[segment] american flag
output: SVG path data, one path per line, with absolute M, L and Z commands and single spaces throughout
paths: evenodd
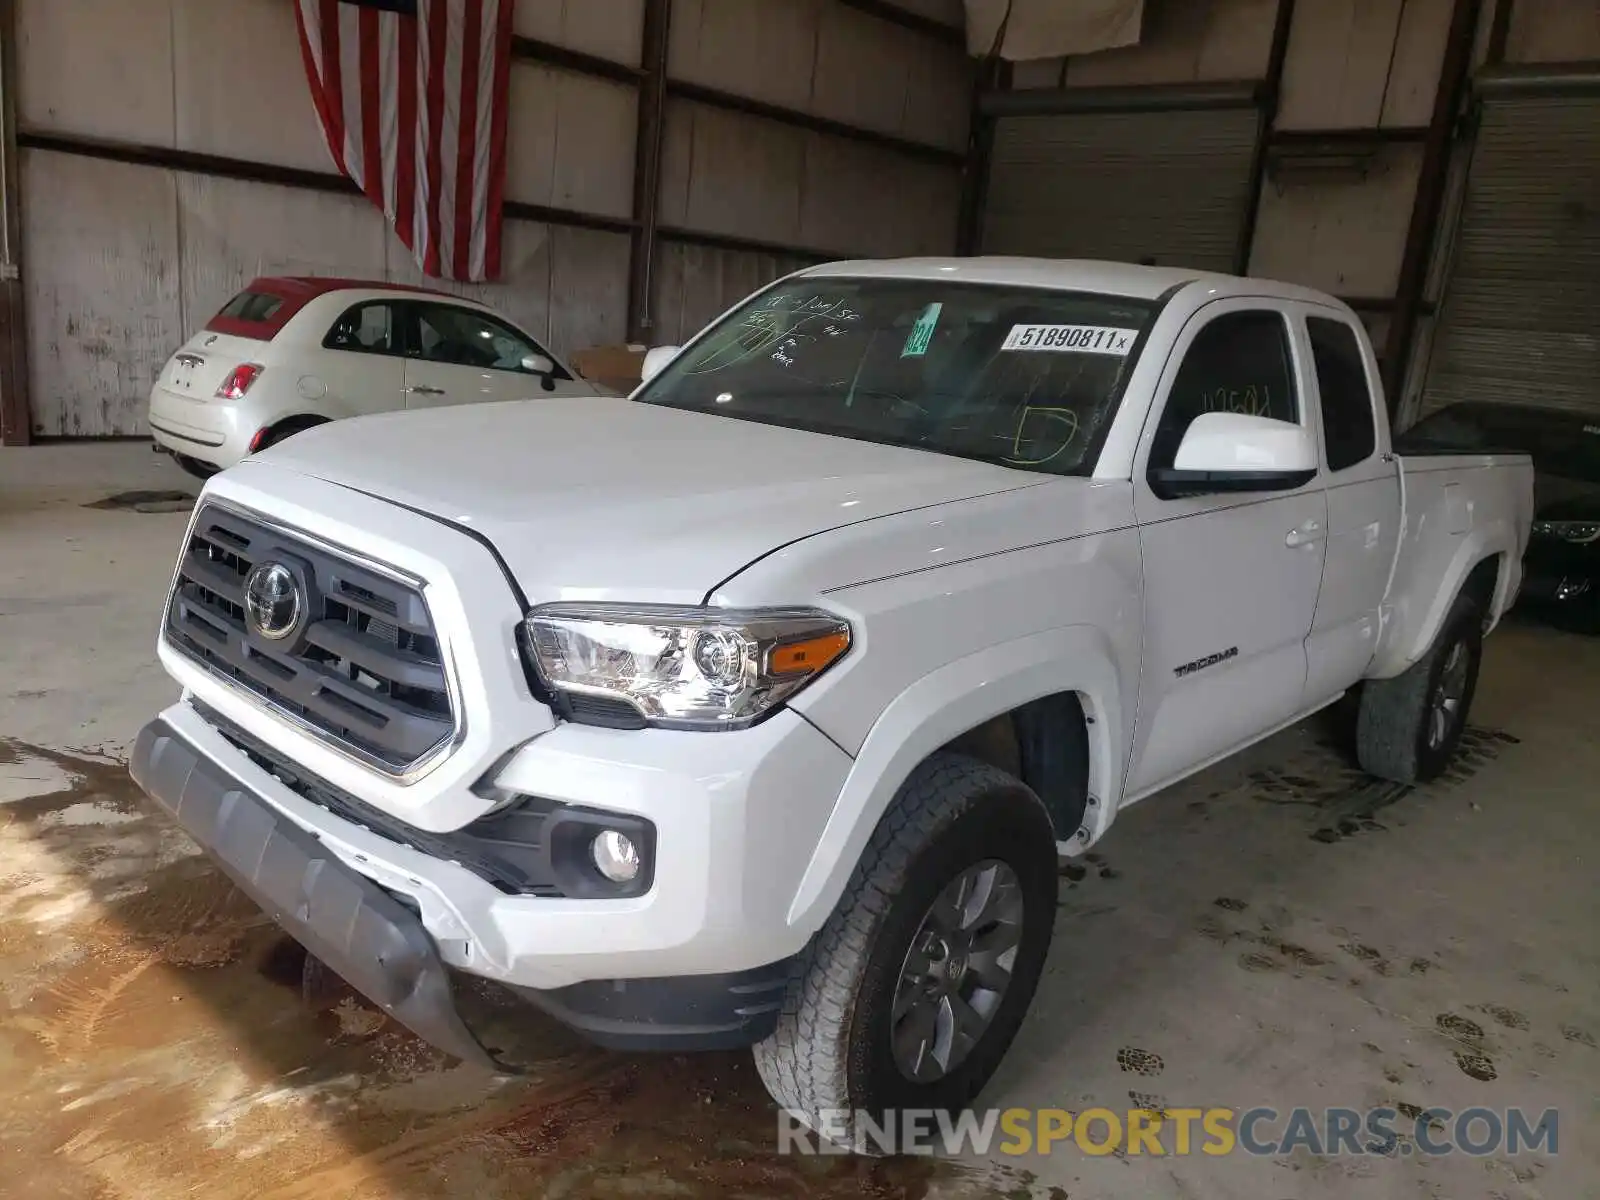
M 334 161 L 385 214 L 426 275 L 458 280 L 492 280 L 500 274 L 502 208 L 505 178 L 507 98 L 514 0 L 296 0 L 299 34 L 314 102 Z

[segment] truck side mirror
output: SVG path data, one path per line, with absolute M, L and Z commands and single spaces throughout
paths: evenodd
M 663 369 L 677 354 L 682 347 L 671 345 L 651 348 L 645 355 L 641 369 L 641 384 L 649 380 Z
M 1163 499 L 1220 493 L 1290 491 L 1310 482 L 1317 474 L 1317 450 L 1311 434 L 1298 424 L 1247 414 L 1213 412 L 1200 415 L 1190 423 L 1170 468 L 1152 468 L 1149 473 L 1150 489 Z

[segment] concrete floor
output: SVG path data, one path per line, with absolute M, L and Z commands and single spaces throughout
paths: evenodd
M 0 983 L 0 1195 L 17 1198 L 336 1197 L 878 1196 L 1203 1197 L 1574 1197 L 1599 1195 L 1600 928 L 1600 738 L 1595 738 L 1600 643 L 1513 624 L 1491 640 L 1468 750 L 1453 778 L 1414 792 L 1369 784 L 1345 762 L 1335 718 L 1310 722 L 1123 815 L 1093 859 L 1068 868 L 1050 969 L 1025 1029 L 984 1103 L 1059 1108 L 1509 1106 L 1560 1110 L 1559 1154 L 1377 1157 L 1088 1157 L 1067 1143 L 1047 1157 L 875 1162 L 774 1157 L 775 1118 L 744 1056 L 637 1059 L 597 1052 L 532 1016 L 520 1033 L 531 1076 L 506 1082 L 452 1066 L 337 987 L 304 1004 L 294 951 L 140 800 L 118 764 L 138 726 L 175 693 L 153 661 L 156 621 L 185 518 L 181 514 L 94 510 L 81 505 L 127 489 L 193 486 L 139 445 L 0 450 Z

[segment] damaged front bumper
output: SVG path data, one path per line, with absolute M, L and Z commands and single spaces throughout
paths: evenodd
M 466 1027 L 456 1011 L 448 971 L 416 914 L 394 896 L 349 868 L 319 842 L 198 752 L 162 720 L 143 728 L 129 761 L 130 774 L 142 789 L 167 810 L 234 882 L 311 953 L 368 998 L 423 1039 L 458 1058 L 495 1070 L 500 1067 Z
M 384 887 L 353 868 L 314 833 L 289 818 L 263 794 L 213 760 L 163 717 L 141 731 L 128 764 L 134 780 L 192 836 L 230 878 L 308 951 L 366 997 L 430 1044 L 460 1059 L 503 1073 L 517 1070 L 479 1040 L 457 1009 L 449 965 L 411 898 Z M 666 977 L 587 980 L 556 988 L 533 988 L 500 979 L 512 993 L 600 1045 L 623 1050 L 691 1051 L 749 1046 L 772 1033 L 790 975 L 792 958 L 747 970 Z

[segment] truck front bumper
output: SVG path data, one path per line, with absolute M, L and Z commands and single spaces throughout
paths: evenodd
M 659 830 L 653 885 L 644 896 L 612 900 L 510 895 L 456 862 L 434 857 L 317 806 L 255 763 L 187 702 L 179 702 L 143 730 L 129 764 L 135 780 L 191 834 L 235 882 L 314 955 L 426 1040 L 465 1060 L 490 1061 L 454 1009 L 449 976 L 458 971 L 498 981 L 598 1043 L 618 1048 L 709 1049 L 749 1044 L 770 1034 L 793 958 L 813 932 L 786 925 L 787 907 L 851 760 L 796 714 L 786 713 L 741 734 L 624 732 L 564 726 L 533 740 L 497 768 L 494 786 L 645 817 Z
M 317 838 L 281 815 L 256 794 L 208 760 L 160 719 L 143 728 L 128 763 L 132 778 L 182 825 L 232 881 L 309 951 L 365 995 L 428 1042 L 466 1061 L 493 1068 L 494 1063 L 457 1015 L 446 968 L 417 916 L 395 897 L 343 865 Z

